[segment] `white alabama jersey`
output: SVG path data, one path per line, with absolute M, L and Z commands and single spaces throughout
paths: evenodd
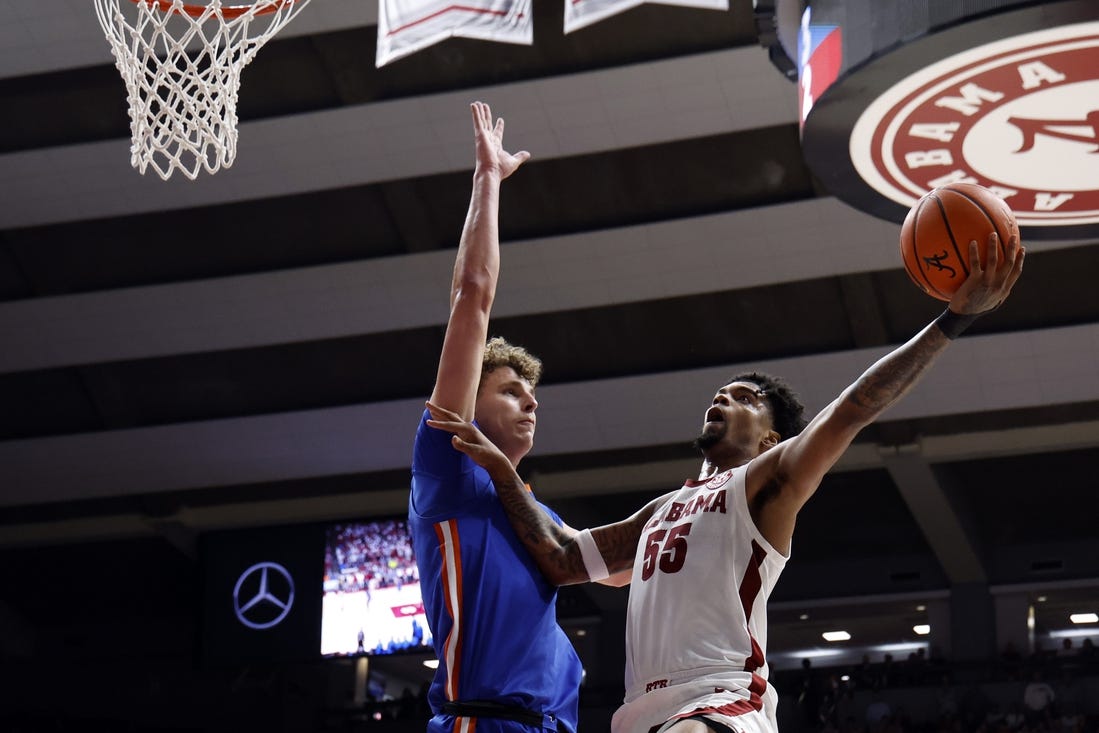
M 645 732 L 671 718 L 704 709 L 723 716 L 762 715 L 774 726 L 776 693 L 767 682 L 769 668 L 765 658 L 767 630 L 766 601 L 787 560 L 762 537 L 750 516 L 745 491 L 746 465 L 716 475 L 707 481 L 689 481 L 653 514 L 641 535 L 631 578 L 626 634 L 625 705 L 616 713 L 612 729 L 618 733 Z

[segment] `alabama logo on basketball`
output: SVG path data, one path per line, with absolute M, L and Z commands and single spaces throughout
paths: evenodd
M 1099 21 L 1058 27 L 1008 38 L 953 55 L 901 80 L 873 101 L 861 115 L 850 137 L 850 156 L 860 176 L 879 193 L 905 206 L 911 206 L 928 190 L 954 182 L 980 183 L 1009 203 L 1021 225 L 1055 226 L 1099 223 Z

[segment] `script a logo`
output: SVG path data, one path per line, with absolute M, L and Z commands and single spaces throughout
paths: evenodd
M 234 611 L 237 619 L 244 625 L 250 628 L 260 630 L 271 628 L 280 623 L 290 612 L 294 599 L 294 585 L 291 575 L 282 565 L 272 562 L 259 562 L 246 569 L 237 580 L 233 592 Z

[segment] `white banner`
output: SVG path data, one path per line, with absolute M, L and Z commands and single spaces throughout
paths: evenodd
M 643 4 L 647 0 L 565 0 L 564 33 L 568 34 L 611 16 Z M 720 10 L 729 10 L 728 0 L 652 0 L 660 4 Z
M 388 63 L 451 37 L 461 37 L 529 45 L 533 43 L 533 22 L 529 0 L 466 0 L 461 6 L 444 0 L 379 0 L 376 66 L 380 67 Z

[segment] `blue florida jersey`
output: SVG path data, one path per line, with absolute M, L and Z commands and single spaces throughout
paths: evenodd
M 556 621 L 556 588 L 546 581 L 512 529 L 487 472 L 451 446 L 451 434 L 426 426 L 426 410 L 417 431 L 413 454 L 409 518 L 427 617 L 433 633 L 435 650 L 440 662 L 428 698 L 436 715 L 447 701 L 491 701 L 552 715 L 575 732 L 581 667 L 573 646 Z M 563 521 L 550 509 L 540 504 L 559 526 Z

